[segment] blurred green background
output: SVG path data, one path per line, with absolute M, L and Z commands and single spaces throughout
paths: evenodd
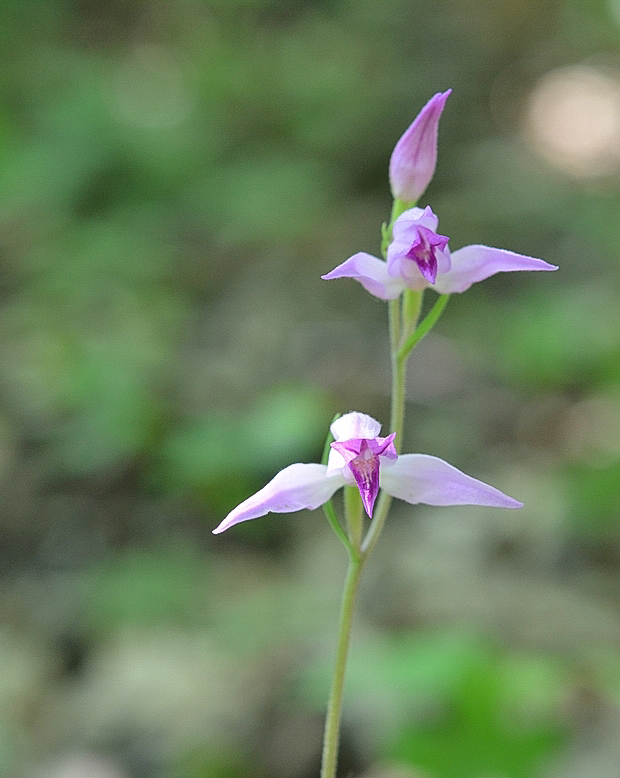
M 378 251 L 380 223 L 389 215 L 388 160 L 395 141 L 434 92 L 454 89 L 441 121 L 438 171 L 421 204 L 431 203 L 453 248 L 479 242 L 537 256 L 562 266 L 556 274 L 502 274 L 452 299 L 442 321 L 411 358 L 405 450 L 436 454 L 526 502 L 523 511 L 396 505 L 364 580 L 355 628 L 343 726 L 341 778 L 618 778 L 620 761 L 620 1 L 603 0 L 1 0 L 0 22 L 0 775 L 12 778 L 312 778 L 318 774 L 322 722 L 334 648 L 338 602 L 346 559 L 320 512 L 266 517 L 214 538 L 210 533 L 229 509 L 292 461 L 317 461 L 332 414 L 357 408 L 387 422 L 389 389 L 385 306 L 352 281 L 322 282 L 319 277 L 357 250 Z

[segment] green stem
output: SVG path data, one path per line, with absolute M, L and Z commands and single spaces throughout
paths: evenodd
M 394 443 L 397 453 L 400 453 L 403 433 L 405 412 L 406 372 L 406 358 L 401 358 L 398 353 L 394 353 L 392 357 L 392 369 L 393 379 L 392 390 L 391 411 L 390 430 L 395 433 Z
M 360 492 L 357 486 L 346 485 L 344 488 L 344 504 L 346 524 L 349 538 L 353 548 L 359 551 L 363 537 L 364 525 L 364 512 Z
M 400 358 L 406 359 L 414 347 L 427 335 L 437 322 L 446 306 L 450 296 L 449 294 L 441 294 L 438 298 L 426 316 L 409 337 L 408 336 L 398 353 Z
M 385 491 L 381 491 L 375 509 L 373 519 L 370 526 L 361 548 L 362 558 L 365 561 L 372 551 L 378 539 L 387 518 L 393 498 Z
M 403 292 L 402 315 L 402 338 L 407 339 L 416 329 L 421 311 L 424 295 L 424 290 L 418 291 L 414 291 L 407 289 Z
M 387 517 L 392 498 L 384 492 L 381 492 L 370 528 L 362 546 L 361 555 L 349 542 L 350 561 L 342 599 L 337 655 L 328 707 L 324 736 L 321 778 L 335 778 L 337 761 L 344 678 L 355 602 L 361 574 L 365 562 L 376 542 Z M 400 303 L 398 299 L 389 303 L 390 340 L 392 359 L 392 401 L 391 430 L 396 432 L 395 443 L 398 451 L 404 423 L 406 359 L 398 356 L 401 334 Z
M 378 539 L 390 509 L 392 497 L 383 491 L 379 496 L 370 526 L 360 549 L 361 530 L 363 526 L 358 504 L 352 498 L 352 492 L 345 496 L 345 510 L 349 535 L 348 539 L 335 515 L 331 501 L 324 506 L 329 520 L 334 530 L 345 544 L 349 553 L 349 564 L 342 597 L 337 652 L 325 725 L 321 771 L 320 778 L 336 778 L 344 681 L 356 598 L 362 571 L 366 561 Z M 432 328 L 445 306 L 447 296 L 440 297 L 422 323 L 417 327 L 422 301 L 422 293 L 411 293 L 405 296 L 403 303 L 398 299 L 389 302 L 389 326 L 392 374 L 391 413 L 390 429 L 395 433 L 394 444 L 398 452 L 402 442 L 405 412 L 406 366 L 408 355 L 417 342 Z M 384 225 L 382 231 L 382 256 L 386 258 L 387 248 L 392 238 L 392 227 L 395 220 L 402 212 L 413 205 L 395 199 L 389 224 Z M 326 461 L 329 442 L 329 437 L 323 454 Z
M 359 552 L 354 548 L 339 522 L 334 509 L 332 500 L 328 500 L 322 507 L 325 515 L 330 525 L 349 553 L 350 558 L 356 558 L 359 556 Z
M 394 199 L 389 223 L 384 223 L 382 226 L 382 231 L 381 254 L 385 260 L 387 256 L 387 249 L 392 240 L 392 231 L 393 225 L 396 220 L 402 213 L 415 205 L 415 203 L 407 203 L 397 199 Z
M 402 356 L 400 346 L 400 309 L 394 304 L 399 301 L 390 302 L 390 319 L 392 371 L 391 415 L 390 426 L 391 431 L 395 433 L 394 444 L 396 451 L 400 452 L 402 442 L 405 414 L 406 384 L 406 373 L 407 355 Z M 378 539 L 391 507 L 392 497 L 385 492 L 381 490 L 369 529 L 361 547 L 362 558 L 364 562 L 371 552 Z M 393 324 L 396 319 L 397 325 Z
M 403 361 L 398 359 L 398 353 L 401 337 L 401 316 L 400 301 L 398 298 L 388 303 L 390 341 L 392 378 L 390 431 L 396 432 L 395 445 L 398 451 L 402 431 L 404 407 L 404 366 Z
M 344 681 L 356 597 L 358 590 L 363 564 L 363 560 L 351 558 L 345 582 L 341 607 L 338 643 L 336 659 L 325 725 L 322 762 L 320 778 L 335 778 L 337 765 L 340 727 Z

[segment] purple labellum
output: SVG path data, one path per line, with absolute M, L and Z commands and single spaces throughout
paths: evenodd
M 367 515 L 371 517 L 379 489 L 379 458 L 373 455 L 368 446 L 366 441 L 364 441 L 363 451 L 360 455 L 350 462 L 348 466 L 352 473 L 358 486 L 363 504 Z
M 397 457 L 393 442 L 395 434 L 393 433 L 385 438 L 359 438 L 333 442 L 330 446 L 343 456 L 349 470 L 358 486 L 364 507 L 368 516 L 372 518 L 372 513 L 379 489 L 380 457 L 394 461 Z
M 405 257 L 414 261 L 423 276 L 429 283 L 434 284 L 436 280 L 438 266 L 436 254 L 436 250 L 443 251 L 449 242 L 449 238 L 438 234 L 424 227 L 421 226 L 416 229 L 416 236 L 412 245 Z

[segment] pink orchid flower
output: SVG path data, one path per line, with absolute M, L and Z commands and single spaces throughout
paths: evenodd
M 395 299 L 406 289 L 421 290 L 429 286 L 442 295 L 465 291 L 473 284 L 499 272 L 557 270 L 556 266 L 539 259 L 504 250 L 481 245 L 469 245 L 451 253 L 448 244 L 450 239 L 437 233 L 438 219 L 429 206 L 424 209 L 414 207 L 401 214 L 393 224 L 393 240 L 387 249 L 387 262 L 364 252 L 358 252 L 321 278 L 328 280 L 344 277 L 354 278 L 368 291 L 375 296 L 385 300 Z
M 238 523 L 256 518 L 269 513 L 287 513 L 305 509 L 312 510 L 326 503 L 338 489 L 346 485 L 357 486 L 366 512 L 371 517 L 379 488 L 396 498 L 412 504 L 423 503 L 436 506 L 473 505 L 509 508 L 521 508 L 522 504 L 493 487 L 467 475 L 443 460 L 433 456 L 418 454 L 398 455 L 393 444 L 394 433 L 384 438 L 378 436 L 382 425 L 368 415 L 352 411 L 331 424 L 331 431 L 334 438 L 327 465 L 295 463 L 283 469 L 264 487 L 232 510 L 212 533 L 218 534 Z

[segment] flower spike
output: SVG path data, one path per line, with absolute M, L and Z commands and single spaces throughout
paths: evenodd
M 437 457 L 419 454 L 398 455 L 393 445 L 394 433 L 384 438 L 378 436 L 382 425 L 371 417 L 357 412 L 351 412 L 337 419 L 330 427 L 334 438 L 327 465 L 295 463 L 279 472 L 267 485 L 233 509 L 212 533 L 218 534 L 241 522 L 260 517 L 270 512 L 287 513 L 305 509 L 314 509 L 327 502 L 338 489 L 346 485 L 357 485 L 367 514 L 371 517 L 379 487 L 391 495 L 412 504 L 423 503 L 439 506 L 458 505 L 474 505 L 511 508 L 520 508 L 523 504 L 491 486 L 467 475 Z

